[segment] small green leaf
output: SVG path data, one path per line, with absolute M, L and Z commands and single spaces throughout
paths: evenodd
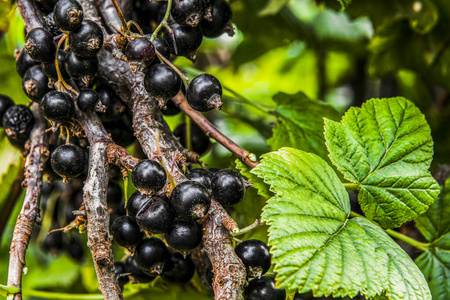
M 291 147 L 314 153 L 318 155 L 324 159 L 328 160 L 324 137 L 323 135 L 324 117 L 334 120 L 340 120 L 341 114 L 334 109 L 331 105 L 309 99 L 304 93 L 300 92 L 294 95 L 282 93 L 275 95 L 273 99 L 277 104 L 277 108 L 275 111 L 278 120 L 273 131 L 273 136 L 267 141 L 272 150 L 277 150 L 283 147 Z
M 269 0 L 267 4 L 259 13 L 260 16 L 272 15 L 277 13 L 287 4 L 289 0 Z
M 290 291 L 306 292 L 312 290 L 314 296 L 331 295 L 335 297 L 363 295 L 368 298 L 378 295 L 384 295 L 393 300 L 401 299 L 418 300 L 431 299 L 428 286 L 423 275 L 405 252 L 379 227 L 366 219 L 358 218 L 349 220 L 350 206 L 348 194 L 333 169 L 318 156 L 291 148 L 283 148 L 278 151 L 266 154 L 260 164 L 251 171 L 271 186 L 271 190 L 277 194 L 268 201 L 262 216 L 269 226 L 269 239 L 278 284 Z
M 341 5 L 342 9 L 345 9 L 351 2 L 351 0 L 338 0 L 338 1 Z
M 414 219 L 419 215 L 427 210 L 439 193 L 439 186 L 428 171 L 432 159 L 433 145 L 429 127 L 424 117 L 413 103 L 401 97 L 385 99 L 372 99 L 366 102 L 361 108 L 353 107 L 347 112 L 340 122 L 325 120 L 325 137 L 330 159 L 346 179 L 354 183 L 359 183 L 361 187 L 358 198 L 362 209 L 367 217 L 378 222 L 385 228 L 399 227 L 404 222 Z
M 20 292 L 20 288 L 13 285 L 8 285 L 8 286 L 0 284 L 0 295 L 5 297 L 9 294 L 15 294 L 19 292 Z

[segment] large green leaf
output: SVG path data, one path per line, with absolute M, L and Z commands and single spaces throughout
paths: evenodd
M 339 120 L 342 116 L 330 105 L 309 99 L 304 93 L 300 92 L 294 95 L 290 95 L 283 93 L 279 93 L 273 98 L 277 105 L 275 112 L 277 117 L 277 122 L 273 132 L 273 137 L 267 141 L 272 150 L 277 150 L 282 147 L 291 147 L 314 153 L 327 160 L 328 160 L 324 137 L 323 135 L 324 117 L 334 120 Z
M 269 226 L 269 241 L 277 275 L 277 283 L 290 291 L 306 292 L 312 290 L 314 296 L 329 295 L 355 297 L 358 293 L 370 298 L 379 295 L 387 295 L 389 299 L 432 299 L 424 276 L 403 250 L 379 227 L 368 220 L 362 218 L 348 219 L 350 212 L 350 204 L 348 194 L 333 169 L 318 156 L 291 148 L 283 148 L 278 151 L 266 154 L 263 160 L 252 172 L 265 180 L 276 194 L 268 202 L 262 216 Z
M 425 275 L 430 285 L 431 292 L 434 300 L 445 300 L 450 299 L 450 209 L 450 180 L 447 180 L 442 188 L 440 196 L 436 200 L 430 207 L 426 213 L 418 217 L 416 221 L 416 226 L 431 244 L 429 249 L 416 259 L 416 263 Z
M 367 217 L 376 221 L 386 228 L 398 227 L 404 222 L 414 219 L 419 215 L 427 210 L 439 193 L 439 186 L 428 171 L 432 159 L 433 149 L 433 143 L 430 133 L 430 129 L 424 117 L 413 103 L 401 97 L 385 99 L 372 99 L 366 102 L 361 108 L 353 107 L 347 112 L 340 122 L 325 120 L 325 137 L 330 159 L 348 181 L 361 185 L 358 199 Z

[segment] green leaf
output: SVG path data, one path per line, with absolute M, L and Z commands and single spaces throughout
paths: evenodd
M 341 5 L 342 9 L 345 9 L 351 2 L 351 0 L 338 0 L 338 1 Z
M 279 12 L 288 2 L 290 0 L 269 0 L 269 1 L 265 7 L 259 13 L 260 16 L 263 16 L 275 14 Z
M 277 118 L 277 122 L 273 132 L 273 137 L 267 141 L 272 150 L 277 150 L 282 147 L 291 147 L 314 153 L 318 155 L 324 159 L 328 160 L 324 137 L 323 135 L 324 117 L 334 120 L 339 120 L 342 116 L 331 105 L 311 100 L 304 93 L 300 92 L 293 95 L 282 93 L 275 95 L 273 99 L 277 104 L 277 108 L 275 111 Z
M 404 222 L 414 219 L 419 215 L 427 210 L 439 193 L 439 187 L 437 183 L 428 171 L 432 159 L 433 149 L 433 143 L 430 133 L 430 129 L 424 117 L 413 103 L 401 97 L 385 99 L 372 99 L 366 102 L 361 108 L 353 107 L 347 112 L 340 122 L 325 120 L 325 137 L 330 159 L 347 180 L 360 184 L 360 190 L 358 198 L 362 209 L 368 218 L 377 221 L 385 228 L 399 227 Z
M 384 295 L 393 300 L 402 299 L 431 299 L 428 286 L 423 275 L 405 252 L 379 227 L 366 219 L 358 218 L 349 220 L 350 206 L 348 194 L 333 169 L 318 156 L 291 148 L 283 148 L 278 151 L 266 154 L 261 162 L 252 172 L 262 178 L 271 186 L 271 190 L 277 194 L 268 201 L 262 216 L 269 226 L 269 241 L 277 275 L 277 283 L 290 291 L 306 292 L 312 290 L 314 296 L 328 295 L 353 297 L 359 294 L 369 297 Z
M 433 300 L 446 300 L 450 299 L 450 251 L 437 248 L 435 249 L 426 251 L 418 257 L 415 261 L 418 266 L 421 270 L 425 276 L 429 284 Z
M 0 284 L 0 295 L 5 297 L 9 294 L 15 294 L 19 292 L 20 292 L 20 288 L 13 285 L 8 285 L 8 286 Z
M 236 166 L 240 171 L 241 175 L 245 176 L 249 182 L 253 184 L 253 187 L 257 190 L 259 195 L 265 198 L 268 198 L 274 195 L 273 194 L 269 189 L 269 186 L 260 178 L 251 172 L 251 169 L 239 159 L 236 159 L 235 162 Z

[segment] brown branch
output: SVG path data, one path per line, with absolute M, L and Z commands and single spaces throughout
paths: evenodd
M 253 168 L 257 166 L 258 162 L 251 158 L 252 154 L 239 146 L 216 129 L 213 124 L 208 121 L 201 113 L 193 109 L 187 102 L 183 94 L 180 92 L 177 96 L 173 98 L 174 103 L 187 115 L 205 132 L 207 136 L 211 137 L 221 144 L 250 167 Z
M 43 167 L 49 155 L 48 145 L 45 132 L 46 126 L 46 122 L 39 110 L 39 105 L 35 103 L 33 106 L 33 113 L 35 120 L 35 124 L 30 136 L 29 149 L 25 165 L 25 179 L 23 183 L 26 192 L 22 208 L 15 225 L 13 238 L 11 244 L 9 265 L 8 274 L 8 285 L 12 285 L 21 288 L 23 270 L 26 268 L 25 256 L 35 222 L 40 221 L 39 212 L 39 205 L 41 189 L 42 185 Z M 18 300 L 22 299 L 21 292 L 15 294 L 14 299 Z
M 134 157 L 128 153 L 128 151 L 122 147 L 118 145 L 114 144 L 109 144 L 107 148 L 107 150 L 108 162 L 117 166 L 122 169 L 122 172 L 132 171 L 132 169 L 136 166 L 139 161 L 139 159 Z
M 17 5 L 24 21 L 25 27 L 26 25 L 26 30 L 29 31 L 34 28 L 41 27 L 44 21 L 43 17 L 40 11 L 37 6 L 35 1 L 29 0 L 18 0 Z

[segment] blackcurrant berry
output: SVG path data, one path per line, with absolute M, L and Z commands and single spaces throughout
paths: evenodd
M 138 226 L 129 216 L 123 216 L 116 219 L 113 223 L 111 227 L 111 232 L 113 239 L 119 246 L 126 247 L 132 247 L 138 244 L 142 239 L 142 234 Z
M 247 240 L 242 242 L 235 248 L 235 252 L 237 255 L 252 274 L 254 274 L 258 277 L 265 273 L 269 270 L 271 263 L 271 258 L 268 246 L 264 242 L 257 240 Z
M 154 22 L 155 24 L 159 24 L 163 19 L 166 11 L 167 9 L 167 1 L 152 1 L 145 0 L 141 1 L 136 1 L 141 3 L 140 4 L 139 10 L 141 18 L 147 22 Z
M 48 87 L 49 81 L 48 77 L 45 75 L 40 65 L 36 65 L 29 68 L 25 73 L 22 80 L 23 85 L 23 89 L 28 98 L 34 101 L 39 103 L 44 95 L 51 89 Z
M 11 105 L 5 112 L 2 119 L 2 123 L 6 133 L 7 137 L 11 144 L 18 148 L 23 149 L 25 144 L 29 137 L 35 122 L 34 116 L 33 115 L 29 108 L 23 105 Z
M 2 120 L 5 113 L 8 108 L 14 105 L 14 103 L 12 99 L 5 95 L 0 94 L 0 120 Z M 3 127 L 2 123 L 1 125 L 0 123 L 0 127 Z
M 132 172 L 131 177 L 134 187 L 142 192 L 143 191 L 147 193 L 155 193 L 162 189 L 166 183 L 167 177 L 166 172 L 163 166 L 158 162 L 154 160 L 148 160 L 148 159 L 139 162 L 133 169 Z
M 192 169 L 186 177 L 190 180 L 193 181 L 200 183 L 206 187 L 207 189 L 211 189 L 211 180 L 213 176 L 213 173 L 212 173 L 206 169 L 198 168 L 194 169 Z
M 67 31 L 72 31 L 77 29 L 80 27 L 83 20 L 83 10 L 81 6 L 77 1 L 73 0 L 59 0 L 55 6 L 53 11 L 54 15 L 55 22 L 60 29 Z
M 69 144 L 67 145 L 62 145 L 55 149 L 55 151 L 51 155 L 51 165 L 53 170 L 60 176 L 64 178 L 71 178 L 76 177 L 80 175 L 86 171 L 88 161 L 87 156 L 83 149 L 78 146 Z
M 174 219 L 174 214 L 169 205 L 165 201 L 158 197 L 153 197 L 148 199 L 141 207 L 139 211 L 136 216 L 136 220 L 139 226 L 148 234 L 154 234 L 163 233 L 167 232 L 170 228 Z
M 137 265 L 142 269 L 148 272 L 159 274 L 161 274 L 163 268 L 165 263 L 169 258 L 170 254 L 166 246 L 163 241 L 157 238 L 148 238 L 140 241 L 137 245 L 135 251 L 135 260 Z
M 217 172 L 221 170 L 218 168 L 213 168 L 215 167 L 211 168 L 208 168 L 208 172 L 209 171 L 213 174 L 217 173 Z
M 145 37 L 137 37 L 133 39 L 129 42 L 125 48 L 125 54 L 129 63 L 136 62 L 142 62 L 146 66 L 152 63 L 155 57 L 155 48 L 149 38 Z
M 243 198 L 245 191 L 245 183 L 241 175 L 237 172 L 233 170 L 229 169 L 223 169 L 214 174 L 212 181 L 212 194 L 214 199 L 223 205 L 230 206 L 239 203 Z
M 193 276 L 195 272 L 195 266 L 190 257 L 188 255 L 185 259 L 182 254 L 178 253 L 172 253 L 170 257 L 165 264 L 162 272 L 162 276 L 165 280 L 176 283 L 185 283 L 190 281 Z
M 123 195 L 122 190 L 120 186 L 117 182 L 113 181 L 110 181 L 108 185 L 106 193 L 107 197 L 107 201 L 109 206 L 114 208 L 121 204 Z
M 173 190 L 171 196 L 170 202 L 175 211 L 180 218 L 187 220 L 193 220 L 193 221 L 201 219 L 206 215 L 209 209 L 211 202 L 211 197 L 206 187 L 199 183 L 194 181 L 186 181 L 177 185 Z
M 41 101 L 40 106 L 42 112 L 45 118 L 51 121 L 67 122 L 74 116 L 75 112 L 75 106 L 73 101 L 67 93 L 56 91 L 50 91 L 45 95 Z
M 189 85 L 187 89 L 186 97 L 187 101 L 192 108 L 198 111 L 205 112 L 210 110 L 214 108 L 221 109 L 222 105 L 221 99 L 222 95 L 222 86 L 217 78 L 209 74 L 201 74 L 194 78 Z
M 155 97 L 157 100 L 165 102 L 167 100 L 177 95 L 180 90 L 182 81 L 180 77 L 172 68 L 165 64 L 156 64 L 152 65 L 146 73 L 144 79 L 144 84 L 145 88 L 151 97 Z
M 201 244 L 203 234 L 201 225 L 196 222 L 192 221 L 176 220 L 173 224 L 171 229 L 166 233 L 165 238 L 168 245 L 173 249 L 180 252 L 187 252 L 195 248 Z
M 41 10 L 43 14 L 47 15 L 53 11 L 54 7 L 58 0 L 35 0 L 37 1 L 32 1 L 35 2 L 38 6 L 40 10 Z
M 143 195 L 138 191 L 135 191 L 129 198 L 127 204 L 127 210 L 128 216 L 134 220 L 135 220 L 137 215 L 141 208 L 144 204 L 150 198 Z
M 154 47 L 159 53 L 161 55 L 167 59 L 169 59 L 171 54 L 169 45 L 165 38 L 161 36 L 156 36 L 152 43 Z M 158 63 L 159 61 L 159 59 L 155 57 L 153 63 Z M 150 35 L 149 35 L 150 37 L 152 36 Z
M 128 275 L 125 275 L 125 273 L 129 273 L 126 270 L 126 266 L 124 262 L 119 261 L 115 261 L 117 262 L 114 262 L 115 272 L 115 276 L 117 281 L 121 287 L 130 281 Z
M 204 36 L 210 38 L 215 38 L 223 34 L 227 26 L 231 23 L 232 15 L 232 11 L 230 6 L 228 2 L 224 0 L 212 0 L 211 12 L 212 16 L 211 22 L 205 19 L 200 23 Z
M 275 289 L 275 281 L 272 277 L 264 276 L 260 277 L 262 278 L 256 278 L 250 281 L 248 285 L 244 291 L 244 300 L 259 300 L 263 299 L 268 300 L 286 300 L 286 294 L 285 290 L 281 289 Z
M 131 125 L 125 120 L 125 113 L 116 120 L 111 122 L 105 122 L 104 125 L 106 130 L 111 136 L 111 137 L 115 143 L 125 148 L 129 146 L 136 141 Z
M 25 48 L 31 58 L 37 61 L 41 62 L 45 62 L 53 60 L 55 56 L 56 51 L 56 47 L 55 43 L 53 39 L 53 35 L 48 31 L 42 28 L 35 28 L 30 30 L 26 36 L 25 44 Z
M 17 57 L 16 64 L 16 70 L 20 77 L 23 77 L 26 71 L 31 67 L 40 63 L 36 61 L 29 56 L 27 50 L 23 49 L 19 52 L 19 56 Z
M 186 26 L 190 26 L 194 27 L 198 25 L 202 19 L 204 14 L 205 9 L 205 5 L 204 0 L 174 0 L 172 6 L 171 15 L 175 22 L 181 25 Z
M 54 231 L 56 232 L 49 233 L 45 238 L 42 245 L 44 251 L 46 252 L 50 252 L 53 254 L 57 254 L 59 251 L 63 250 L 64 245 L 63 242 L 63 236 L 61 231 Z
M 73 52 L 69 52 L 65 64 L 65 68 L 70 76 L 75 79 L 78 79 L 85 76 L 92 76 L 96 74 L 98 69 L 99 61 L 97 55 L 89 58 L 85 58 L 77 55 Z
M 50 78 L 57 82 L 58 78 L 56 67 L 55 60 L 51 60 L 51 61 L 43 63 L 42 64 L 42 68 L 45 75 Z M 67 72 L 65 66 L 67 58 L 67 52 L 63 50 L 59 50 L 58 53 L 58 65 L 62 76 L 64 80 L 68 81 L 70 77 Z
M 98 93 L 101 103 L 106 107 L 106 111 L 102 113 L 98 113 L 98 115 L 102 121 L 107 122 L 117 120 L 117 118 L 120 113 L 116 111 L 116 107 L 120 103 L 120 99 L 111 87 L 107 85 L 100 85 L 94 90 Z
M 146 273 L 136 264 L 135 257 L 130 255 L 125 261 L 126 273 L 131 273 L 130 277 L 136 281 L 142 283 L 147 283 L 153 281 L 156 277 L 150 275 Z
M 209 148 L 211 143 L 209 138 L 205 134 L 197 125 L 191 122 L 191 127 L 190 134 L 191 140 L 192 150 L 200 155 L 204 154 Z M 180 124 L 174 131 L 174 135 L 179 138 L 181 145 L 186 148 L 187 147 L 186 130 L 186 124 Z
M 78 97 L 77 101 L 77 105 L 80 110 L 84 112 L 93 112 L 99 100 L 99 94 L 94 90 L 90 89 L 86 89 L 81 91 Z
M 69 42 L 70 50 L 77 55 L 86 58 L 90 58 L 96 55 L 100 50 L 103 44 L 103 34 L 102 30 L 99 25 L 94 22 L 90 20 L 84 20 L 81 25 L 78 29 L 69 33 Z
M 188 27 L 182 26 L 177 23 L 173 23 L 169 25 L 173 31 L 172 36 L 166 29 L 164 35 L 169 45 L 171 52 L 175 55 L 185 56 L 188 57 L 192 57 L 200 46 L 203 39 L 203 35 L 200 27 Z
M 53 12 L 51 12 L 45 17 L 44 22 L 44 29 L 48 31 L 55 37 L 62 34 L 62 32 L 60 28 L 56 25 Z

